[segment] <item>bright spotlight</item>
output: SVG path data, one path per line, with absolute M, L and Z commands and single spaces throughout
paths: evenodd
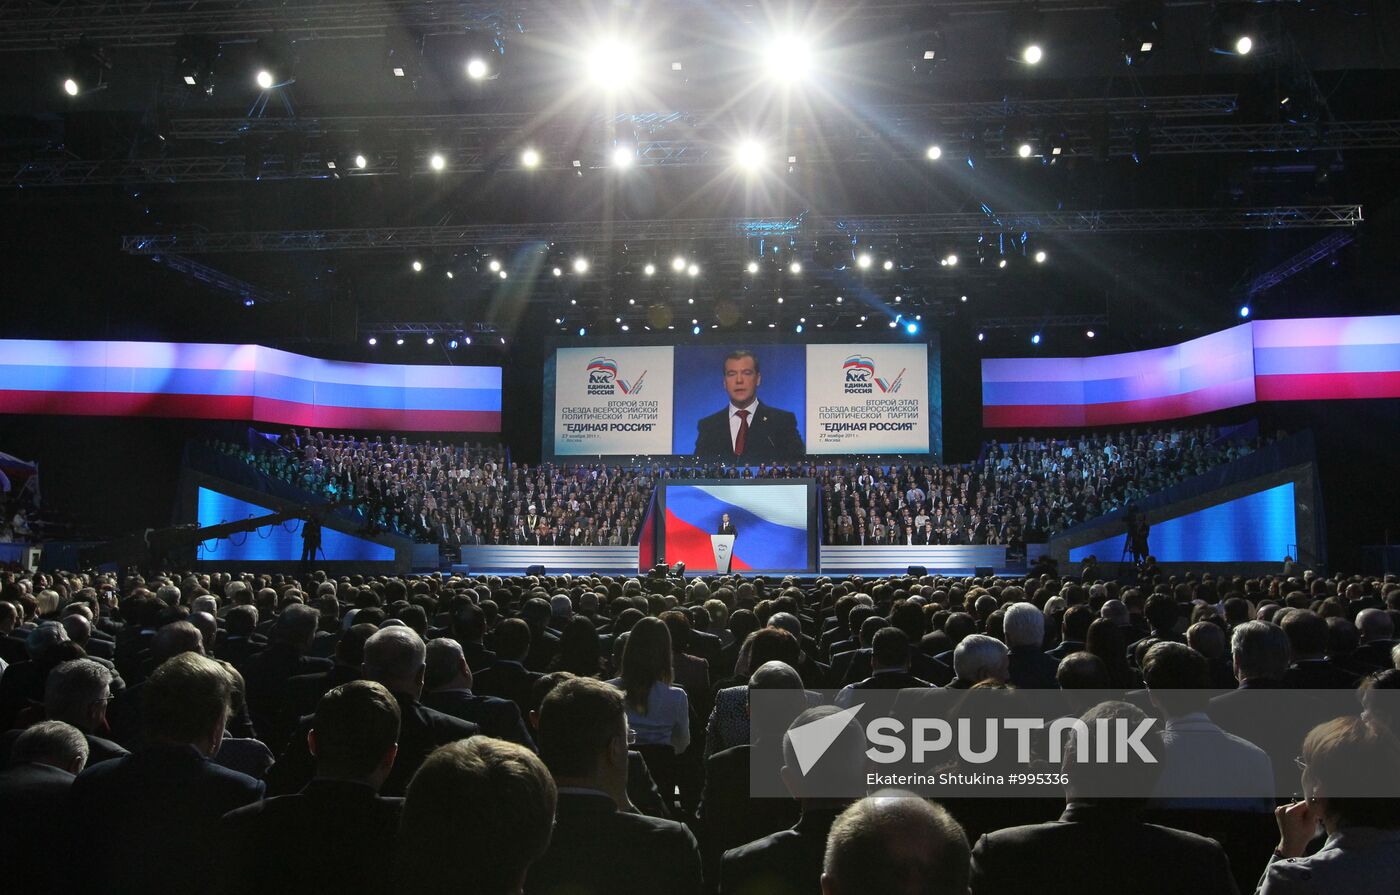
M 489 67 L 485 60 L 479 57 L 473 57 L 467 61 L 465 68 L 466 76 L 473 80 L 481 80 L 487 77 L 489 73 Z
M 1029 158 L 1033 153 L 1033 148 L 1030 143 L 1020 143 L 1017 148 L 1017 155 L 1021 158 Z
M 1035 333 L 1031 338 L 1031 342 L 1036 345 L 1040 344 L 1041 340 L 1041 336 L 1039 333 Z
M 520 158 L 522 166 L 529 169 L 537 168 L 541 162 L 541 155 L 539 151 L 531 146 L 522 151 Z
M 871 256 L 867 253 L 861 253 L 856 260 L 857 266 L 861 269 L 867 269 L 871 267 L 873 260 Z
M 1002 269 L 1006 268 L 1008 263 L 1006 259 L 1004 257 L 998 261 L 998 268 Z
M 573 260 L 572 265 L 573 270 L 577 273 L 582 274 L 587 272 L 589 268 L 589 261 L 583 257 L 578 257 Z
M 977 335 L 977 340 L 982 343 L 985 339 L 985 333 L 979 332 Z
M 747 269 L 750 274 L 756 274 L 759 272 L 760 266 L 757 261 L 750 261 L 747 266 Z
M 1239 316 L 1242 318 L 1248 318 L 1251 313 L 1251 309 L 1249 305 L 1244 305 L 1239 308 Z
M 501 280 L 505 280 L 508 279 L 508 272 L 504 270 L 500 270 L 498 275 Z
M 553 267 L 552 272 L 553 276 L 558 277 L 562 276 L 563 272 L 561 268 L 556 266 L 557 267 Z
M 431 335 L 426 338 L 426 344 L 430 346 L 435 343 L 435 338 Z
M 766 150 L 762 143 L 753 139 L 744 139 L 737 144 L 734 151 L 734 159 L 736 164 L 742 168 L 751 171 L 761 168 L 766 161 Z
M 765 63 L 768 75 L 773 80 L 787 82 L 795 82 L 804 78 L 809 72 L 811 65 L 811 49 L 808 43 L 798 36 L 789 34 L 778 37 L 767 48 Z
M 631 146 L 619 145 L 612 150 L 611 157 L 612 166 L 619 169 L 625 169 L 629 167 L 634 163 L 635 153 Z
M 378 342 L 376 337 L 372 336 L 368 338 L 368 344 L 371 346 L 376 346 Z
M 455 275 L 453 271 L 449 270 L 446 273 L 446 278 L 450 280 L 454 279 Z
M 446 161 L 445 157 L 440 153 L 434 153 L 430 156 L 429 163 L 433 171 L 441 171 L 445 169 Z
M 269 90 L 275 85 L 275 79 L 271 71 L 264 69 L 260 69 L 255 76 L 255 81 L 258 87 L 263 90 Z
M 396 345 L 401 346 L 403 345 L 405 340 L 401 337 L 396 338 Z
M 585 327 L 580 327 L 577 331 L 577 335 L 581 337 L 586 335 L 587 331 Z
M 1048 254 L 1043 250 L 1039 250 L 1034 253 L 1033 260 L 1038 264 L 1044 264 L 1048 259 Z
M 800 323 L 795 326 L 795 332 L 801 334 L 804 330 L 804 325 Z
M 926 151 L 926 157 L 928 160 L 935 161 L 941 158 L 942 154 L 942 150 L 940 146 L 935 144 L 928 147 Z
M 419 260 L 415 259 L 411 265 L 413 272 L 422 272 L 423 268 L 423 263 Z
M 1043 50 L 1037 43 L 1030 43 L 1024 47 L 1021 56 L 1023 62 L 1030 65 L 1035 65 L 1042 61 L 1043 57 Z
M 1251 37 L 1247 35 L 1242 35 L 1236 41 L 1234 46 L 1237 54 L 1242 56 L 1247 55 L 1252 51 L 1253 45 L 1253 41 Z
M 652 263 L 648 263 L 644 266 L 643 271 L 644 275 L 649 276 L 655 275 L 656 270 L 656 266 Z
M 674 271 L 679 272 L 683 271 L 687 265 L 686 259 L 681 256 L 674 256 L 671 262 L 671 266 Z
M 893 270 L 894 266 L 894 262 L 891 260 L 886 260 L 883 264 L 883 268 L 885 271 L 889 271 Z
M 76 80 L 72 78 L 67 78 L 63 83 L 64 92 L 69 96 L 76 97 L 80 91 L 80 87 Z
M 957 265 L 959 260 L 957 254 L 950 253 L 946 259 L 947 266 L 953 267 Z
M 905 331 L 911 335 L 917 334 L 919 328 L 917 323 L 913 322 L 909 322 L 905 324 Z
M 690 277 L 696 277 L 700 273 L 700 269 L 697 264 L 691 263 L 687 269 L 687 272 Z
M 365 169 L 368 165 L 368 160 L 366 156 L 362 154 L 357 154 L 354 158 L 354 164 L 357 169 Z
M 448 348 L 451 350 L 456 350 L 459 346 L 459 342 L 455 339 L 451 339 L 448 343 Z
M 699 335 L 701 331 L 700 325 L 694 325 L 691 330 L 693 335 Z
M 1093 329 L 1087 330 L 1085 334 L 1087 339 L 1092 339 L 1096 337 L 1096 332 Z
M 635 80 L 638 67 L 636 52 L 631 46 L 614 39 L 605 39 L 594 46 L 587 56 L 586 67 L 588 75 L 595 85 L 606 90 L 614 91 L 626 88 Z
M 968 301 L 968 296 L 966 295 L 961 295 L 960 297 L 960 301 L 964 303 Z
M 502 267 L 501 262 L 495 259 L 491 259 L 488 264 L 489 270 L 494 273 L 500 271 Z
M 802 270 L 802 264 L 798 261 L 794 261 L 789 266 L 789 271 L 794 274 L 800 274 Z

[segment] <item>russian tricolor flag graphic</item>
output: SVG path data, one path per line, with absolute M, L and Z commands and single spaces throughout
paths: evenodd
M 728 513 L 738 532 L 732 564 L 732 571 L 797 571 L 809 568 L 808 531 L 808 486 L 804 484 L 769 485 L 756 483 L 741 485 L 667 485 L 665 496 L 665 560 L 669 563 L 684 562 L 689 571 L 714 571 L 715 567 L 710 536 L 717 532 L 723 514 Z

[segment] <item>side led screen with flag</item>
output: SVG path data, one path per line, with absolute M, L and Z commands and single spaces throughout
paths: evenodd
M 1149 553 L 1160 562 L 1181 563 L 1204 562 L 1279 562 L 1287 555 L 1296 555 L 1297 546 L 1295 484 L 1291 482 L 1152 524 L 1148 536 Z M 1123 554 L 1125 534 L 1070 549 L 1070 561 L 1078 564 L 1091 554 L 1101 561 L 1117 562 Z
M 810 483 L 771 484 L 757 481 L 741 484 L 715 482 L 664 484 L 659 497 L 659 511 L 662 515 L 661 554 L 667 563 L 684 562 L 688 571 L 712 571 L 716 569 L 711 536 L 718 534 L 726 514 L 734 534 L 732 571 L 811 572 L 816 570 L 814 489 Z
M 292 562 L 299 561 L 302 555 L 302 520 L 291 519 L 282 524 L 269 526 L 223 539 L 201 542 L 196 549 L 196 559 L 202 561 L 263 561 Z M 318 559 L 329 561 L 393 561 L 396 555 L 391 547 L 369 540 L 352 536 L 323 525 L 321 550 L 317 554 Z M 198 490 L 197 517 L 200 528 L 271 514 L 276 511 L 201 486 Z
M 984 425 L 994 428 L 1069 427 L 1124 424 L 1178 418 L 1263 401 L 1319 400 L 1400 397 L 1400 316 L 1258 320 L 1174 346 L 1123 354 L 1077 358 L 991 358 L 982 360 Z
M 427 366 L 338 362 L 299 355 L 260 346 L 225 344 L 0 340 L 0 413 L 168 417 L 241 420 L 317 428 L 455 432 L 499 432 L 501 425 L 501 367 Z

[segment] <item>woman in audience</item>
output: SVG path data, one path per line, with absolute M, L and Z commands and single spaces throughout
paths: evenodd
M 1257 895 L 1358 895 L 1396 891 L 1396 873 L 1400 862 L 1400 745 L 1389 731 L 1364 717 L 1347 716 L 1319 725 L 1307 735 L 1299 759 L 1303 799 L 1275 809 L 1280 835 L 1279 843 L 1259 885 Z M 1321 826 L 1327 837 L 1321 849 L 1308 856 L 1309 846 Z
M 672 685 L 673 675 L 670 632 L 663 621 L 653 617 L 646 617 L 639 620 L 630 630 L 622 656 L 621 676 L 608 682 L 624 690 L 629 724 L 635 731 L 637 745 L 670 745 L 678 755 L 688 747 L 690 740 L 689 705 L 685 691 Z

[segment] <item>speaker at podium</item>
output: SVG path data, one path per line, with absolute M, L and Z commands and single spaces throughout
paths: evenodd
M 728 573 L 731 567 L 734 543 L 736 536 L 732 534 L 716 534 L 710 536 L 716 571 L 722 574 Z

